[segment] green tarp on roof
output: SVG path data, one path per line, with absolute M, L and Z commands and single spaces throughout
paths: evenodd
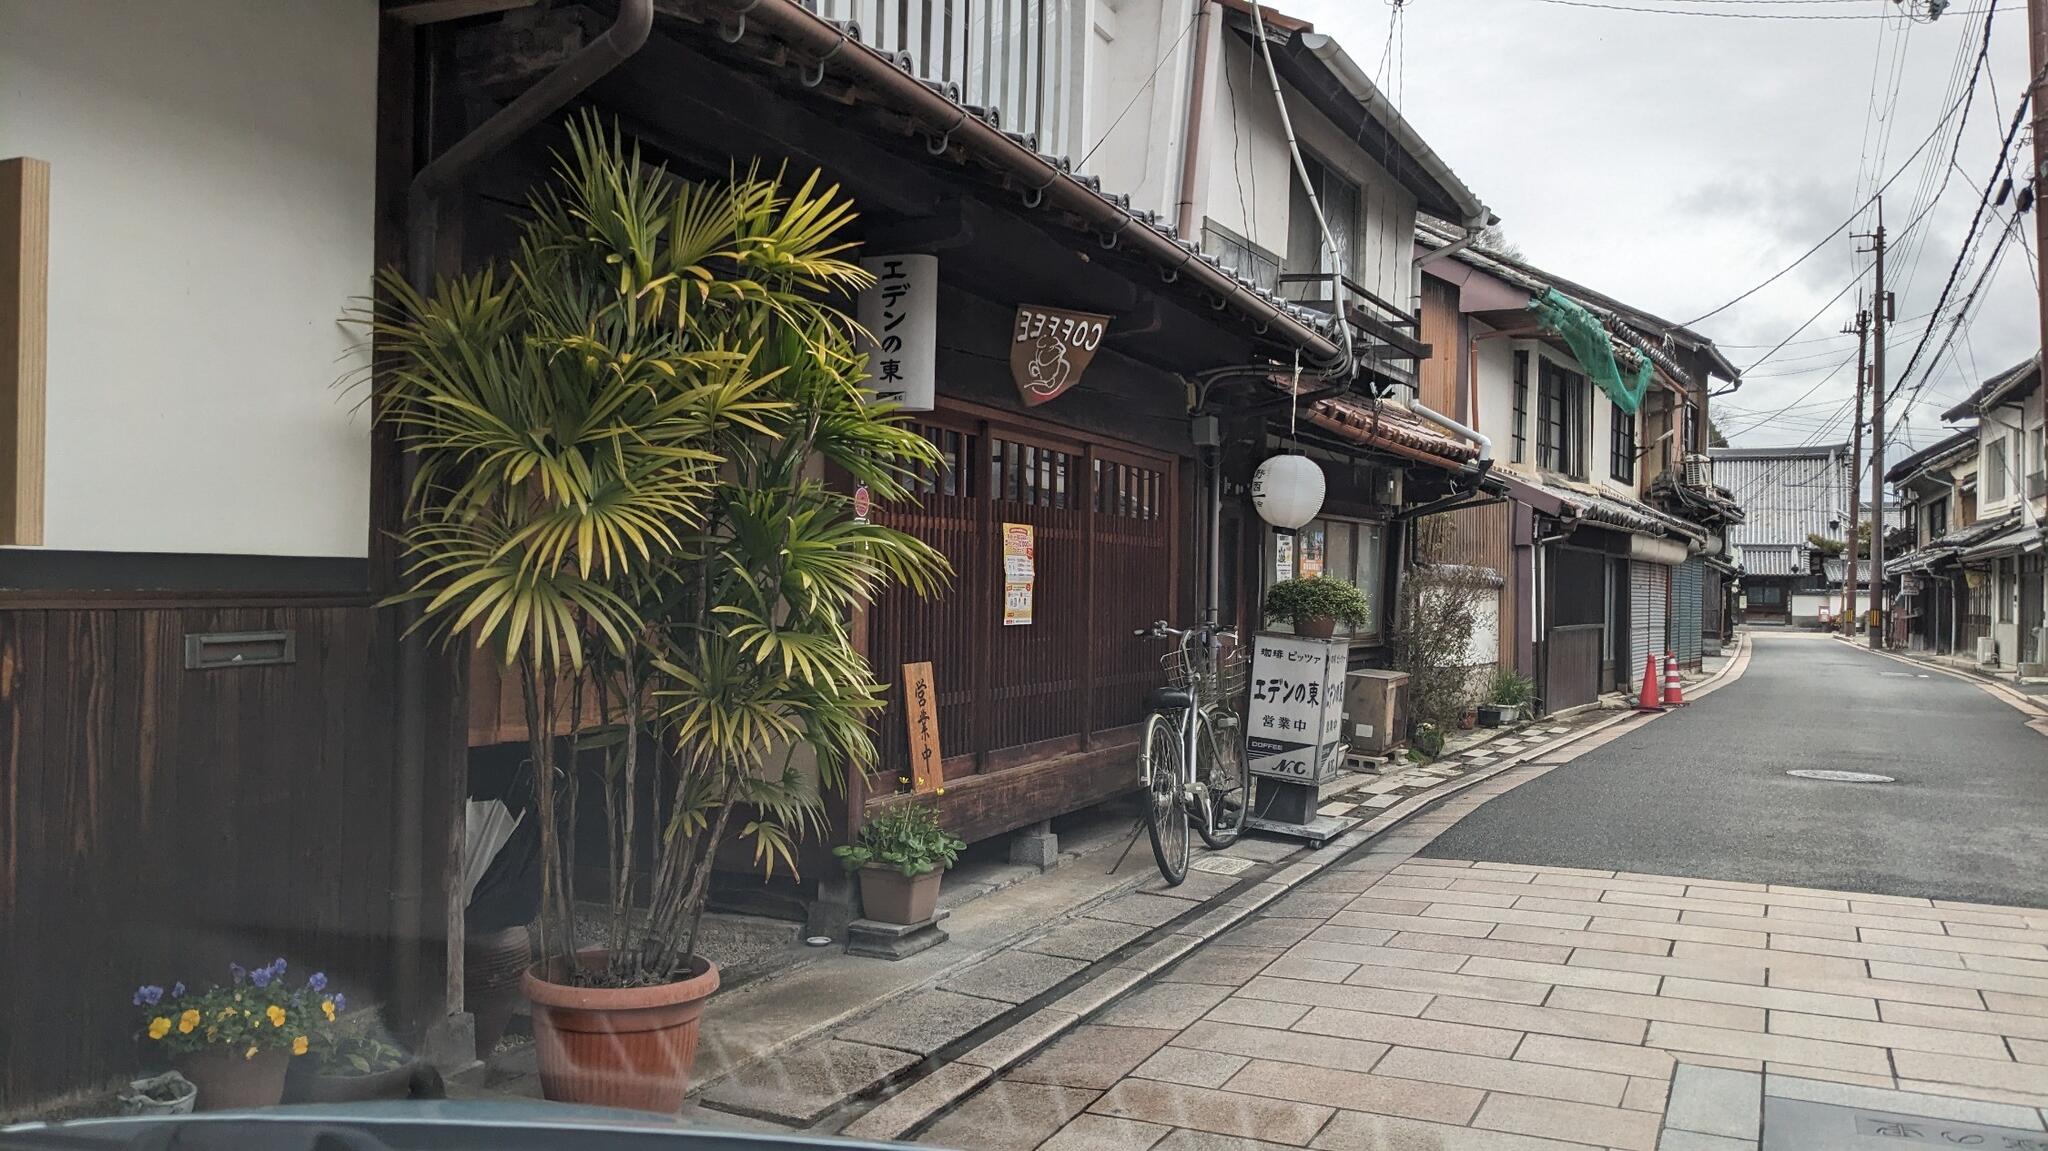
M 1530 307 L 1544 328 L 1561 337 L 1591 378 L 1624 413 L 1633 414 L 1638 410 L 1651 382 L 1654 369 L 1648 357 L 1643 356 L 1632 380 L 1625 377 L 1614 356 L 1610 334 L 1593 314 L 1552 288 L 1531 302 Z

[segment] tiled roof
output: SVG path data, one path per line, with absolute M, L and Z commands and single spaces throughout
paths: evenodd
M 1738 545 L 1774 544 L 1804 547 L 1810 534 L 1840 539 L 1846 529 L 1850 482 L 1846 445 L 1777 449 L 1710 449 L 1715 478 L 1744 510 L 1744 522 L 1729 529 L 1729 542 Z
M 1476 446 L 1451 437 L 1390 401 L 1344 396 L 1318 399 L 1301 411 L 1304 418 L 1315 425 L 1355 443 L 1447 468 L 1457 468 L 1478 457 Z
M 1739 548 L 1743 570 L 1746 574 L 1762 576 L 1786 576 L 1807 574 L 1807 558 L 1809 549 L 1803 545 L 1743 545 Z
M 1638 501 L 1552 478 L 1532 478 L 1521 474 L 1505 473 L 1511 489 L 1523 488 L 1525 501 L 1527 491 L 1534 491 L 1555 500 L 1563 512 L 1593 523 L 1639 534 L 1663 536 L 1694 541 L 1704 541 L 1706 533 L 1699 527 Z
M 2039 382 L 2039 354 L 1994 375 L 1982 384 L 1965 400 L 1943 413 L 1944 421 L 1952 421 L 1983 413 L 1999 398 L 2006 393 L 2030 388 Z

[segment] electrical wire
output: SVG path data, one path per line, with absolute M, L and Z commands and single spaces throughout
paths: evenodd
M 1896 17 L 1891 13 L 1788 13 L 1732 12 L 1648 7 L 1586 0 L 1536 0 L 1542 3 L 1581 8 L 1647 14 L 1734 19 L 1773 20 L 1816 20 L 1839 21 L 1888 20 Z M 1966 16 L 2003 8 L 2016 8 L 2017 4 L 1998 4 L 1980 8 L 1952 10 L 1947 15 Z
M 1937 122 L 1936 126 L 1901 164 L 1899 168 L 1845 219 L 1797 258 L 1762 281 L 1726 302 L 1690 320 L 1684 321 L 1680 326 L 1691 327 L 1743 301 L 1795 269 L 1854 223 L 1865 209 L 1871 206 L 1889 188 L 1935 139 L 1947 122 L 1961 108 L 1958 100 Z M 1988 54 L 1988 42 L 1979 52 L 1979 62 Z M 1542 0 L 1542 2 L 1577 3 L 1584 0 Z

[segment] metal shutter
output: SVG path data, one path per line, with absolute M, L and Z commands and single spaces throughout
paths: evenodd
M 1642 561 L 1630 561 L 1630 662 L 1625 682 L 1631 690 L 1639 689 L 1644 669 L 1651 654 L 1663 657 L 1667 642 L 1666 619 L 1670 566 Z
M 1702 624 L 1703 590 L 1705 564 L 1701 557 L 1692 557 L 1672 569 L 1671 618 L 1673 648 L 1682 666 L 1693 669 L 1700 666 L 1702 655 Z

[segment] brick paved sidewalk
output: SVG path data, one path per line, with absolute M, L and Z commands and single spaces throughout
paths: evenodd
M 1234 928 L 965 1099 L 917 1137 L 957 1148 L 1146 1151 L 1303 1146 L 1337 1149 L 1729 1151 L 1757 1147 L 1759 1114 L 1805 1100 L 2042 1133 L 2048 1097 L 2048 911 L 1674 877 L 1411 859 L 1413 852 L 1485 800 L 1552 769 L 1535 763 L 1475 786 Z

